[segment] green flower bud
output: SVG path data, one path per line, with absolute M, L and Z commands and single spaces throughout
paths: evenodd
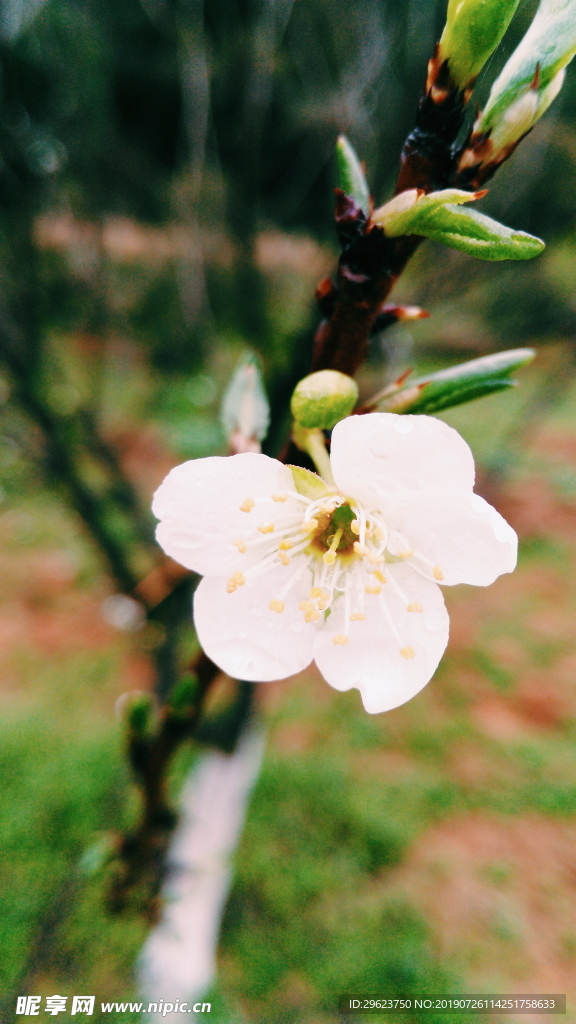
M 442 63 L 447 59 L 451 79 L 460 89 L 464 90 L 472 86 L 477 76 L 503 37 L 519 4 L 519 0 L 449 0 L 446 23 L 439 45 L 439 58 Z
M 291 399 L 291 410 L 296 423 L 308 429 L 331 429 L 341 420 L 350 414 L 358 399 L 358 387 L 354 380 L 345 374 L 332 370 L 324 370 L 309 375 L 298 384 Z

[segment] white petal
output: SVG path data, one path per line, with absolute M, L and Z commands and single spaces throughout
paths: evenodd
M 305 623 L 303 613 L 298 608 L 299 602 L 306 598 L 311 587 L 311 577 L 306 558 L 294 558 L 290 566 L 279 566 L 230 594 L 226 592 L 226 579 L 207 577 L 199 585 L 194 596 L 194 620 L 200 643 L 208 656 L 224 671 L 235 678 L 258 682 L 284 678 L 300 671 L 310 664 L 316 627 Z M 293 573 L 298 570 L 299 564 L 303 571 L 300 581 L 295 583 L 284 598 L 284 610 L 280 613 L 269 609 L 269 602 L 279 596 Z
M 478 495 L 472 494 L 467 497 L 460 494 L 447 493 L 440 497 L 436 494 L 407 505 L 400 514 L 403 532 L 408 539 L 410 546 L 426 556 L 443 574 L 442 582 L 448 585 L 463 583 L 485 586 L 490 585 L 499 575 L 513 571 L 517 558 L 517 535 L 497 511 Z M 415 559 L 415 564 L 429 578 L 434 578 L 433 568 Z
M 338 488 L 368 506 L 379 507 L 385 519 L 396 499 L 411 494 L 443 490 L 471 491 L 474 481 L 474 462 L 469 446 L 455 430 L 439 419 L 422 415 L 399 415 L 388 413 L 375 413 L 362 416 L 348 417 L 336 425 L 332 433 L 331 466 Z
M 324 628 L 317 633 L 314 649 L 314 656 L 319 669 L 329 684 L 342 691 L 354 687 L 360 690 L 365 709 L 371 713 L 384 712 L 405 703 L 421 690 L 431 678 L 445 649 L 448 638 L 449 622 L 440 587 L 417 574 L 404 563 L 387 567 L 387 572 L 392 572 L 410 602 L 419 602 L 424 610 L 408 612 L 405 603 L 394 590 L 390 581 L 383 585 L 382 595 L 404 648 L 412 648 L 415 656 L 407 660 L 400 654 L 400 644 L 383 610 L 380 598 L 374 595 L 367 595 L 364 610 L 367 620 L 350 622 L 350 640 L 347 646 L 334 645 L 333 635 L 344 631 L 344 598 L 338 598 Z
M 289 498 L 284 502 L 274 502 L 270 496 L 294 487 L 291 471 L 277 461 L 260 454 L 245 453 L 227 457 L 212 457 L 190 461 L 176 467 L 167 476 L 154 495 L 152 510 L 161 521 L 157 528 L 157 539 L 167 554 L 188 568 L 203 574 L 216 575 L 242 570 L 260 558 L 267 548 L 259 546 L 257 555 L 249 552 L 240 555 L 231 542 L 248 534 L 258 537 L 257 526 L 292 511 L 298 512 L 302 506 L 294 499 Z M 251 511 L 245 512 L 239 507 L 249 498 L 256 499 L 260 497 L 269 499 L 255 505 Z

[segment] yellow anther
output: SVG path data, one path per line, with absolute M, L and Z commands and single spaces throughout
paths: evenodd
M 365 591 L 367 594 L 378 595 L 382 593 L 382 587 L 379 585 L 370 586 L 365 586 Z
M 382 540 L 384 535 L 382 530 L 378 527 L 375 527 L 374 532 L 374 536 L 375 540 L 380 541 Z
M 310 518 L 312 519 L 302 521 L 301 529 L 306 532 L 313 532 L 318 526 L 318 520 L 314 518 Z
M 415 658 L 415 651 L 411 646 L 407 646 L 400 649 L 400 653 L 401 657 L 405 660 L 410 660 Z
M 323 504 L 318 506 L 318 510 L 319 512 L 331 515 L 334 511 L 336 506 L 332 503 L 328 504 Z
M 357 541 L 358 542 L 354 542 L 353 547 L 354 552 L 359 555 L 362 556 L 368 555 L 369 552 L 366 546 Z
M 324 564 L 333 565 L 336 560 L 336 551 L 341 538 L 343 534 L 343 529 L 339 528 L 332 538 L 329 548 L 325 553 L 323 557 Z
M 275 528 L 275 524 L 272 522 L 267 522 L 259 525 L 258 530 L 263 534 L 268 534 L 273 532 Z
M 236 591 L 239 587 L 244 585 L 246 581 L 244 575 L 240 572 L 236 572 L 231 575 L 227 582 L 227 586 L 226 588 L 228 593 L 232 593 Z
M 416 612 L 420 613 L 423 612 L 423 607 L 420 602 L 416 601 L 411 603 L 407 605 L 407 612 Z
M 286 551 L 291 549 L 293 545 L 292 541 L 285 539 L 280 542 L 279 547 L 280 550 Z
M 282 565 L 287 566 L 290 564 L 290 557 L 286 553 L 282 551 L 278 551 L 277 553 L 280 561 Z
M 360 523 L 358 519 L 354 520 L 350 523 L 350 528 L 351 532 L 358 536 L 360 533 Z
M 432 572 L 434 579 L 440 581 L 444 580 L 444 574 L 441 568 L 436 564 L 433 568 Z
M 240 507 L 240 510 L 244 512 L 249 512 L 255 507 L 255 503 L 254 499 L 250 498 L 246 498 L 243 503 Z
M 318 587 L 313 587 L 309 592 L 309 598 L 313 599 L 322 598 L 323 594 L 322 588 Z
M 333 637 L 333 644 L 338 645 L 345 646 L 349 643 L 349 639 L 346 635 L 342 634 L 335 634 Z
M 313 609 L 314 605 L 310 601 L 304 600 L 299 603 L 299 609 L 303 611 L 308 611 Z
M 288 495 L 284 493 L 282 494 L 272 494 L 271 496 L 273 501 L 278 502 L 285 502 L 287 499 Z
M 311 623 L 317 621 L 320 617 L 319 611 L 315 609 L 310 610 L 305 612 L 305 623 Z
M 239 553 L 246 553 L 247 548 L 245 543 L 240 537 L 232 542 L 233 546 L 234 546 L 238 549 Z
M 382 564 L 385 560 L 385 556 L 381 554 L 378 554 L 374 552 L 369 552 L 368 557 L 369 562 L 375 565 Z
M 282 601 L 276 599 L 272 599 L 269 603 L 269 609 L 278 613 L 283 612 L 285 606 Z
M 414 551 L 411 549 L 406 549 L 408 550 L 404 550 L 397 553 L 397 557 L 398 557 L 402 559 L 407 559 L 411 558 L 414 554 Z
M 387 582 L 386 576 L 379 570 L 375 570 L 373 574 L 375 578 L 376 579 L 381 583 L 383 584 Z
M 352 612 L 350 616 L 350 620 L 353 621 L 365 621 L 366 617 L 365 613 L 359 612 Z

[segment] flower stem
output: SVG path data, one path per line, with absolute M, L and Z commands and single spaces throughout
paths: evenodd
M 301 432 L 298 439 L 299 446 L 303 448 L 311 458 L 318 472 L 328 484 L 335 486 L 334 478 L 332 474 L 329 455 L 327 451 L 324 436 L 320 429 L 315 429 L 305 430 L 301 428 Z

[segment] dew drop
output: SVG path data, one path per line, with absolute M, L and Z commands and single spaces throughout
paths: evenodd
M 394 429 L 401 434 L 406 434 L 412 431 L 414 424 L 410 418 L 406 417 L 401 417 L 397 419 L 394 425 Z

